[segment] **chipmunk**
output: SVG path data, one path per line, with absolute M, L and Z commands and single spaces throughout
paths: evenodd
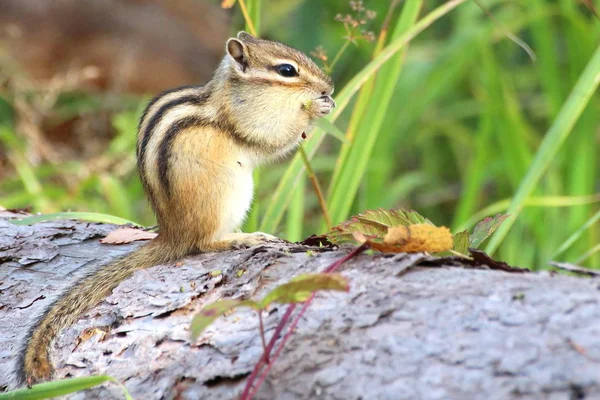
M 19 360 L 17 374 L 21 384 L 31 384 L 50 379 L 54 371 L 50 361 L 49 347 L 57 334 L 64 328 L 76 321 L 79 315 L 105 298 L 121 282 L 137 270 L 179 259 L 191 253 L 217 251 L 253 246 L 272 239 L 271 235 L 235 233 L 244 220 L 253 198 L 253 169 L 258 165 L 290 153 L 304 136 L 311 120 L 328 114 L 335 106 L 332 81 L 306 54 L 280 43 L 257 38 L 244 31 L 226 42 L 226 54 L 210 81 L 204 85 L 183 87 L 162 93 L 148 104 L 139 123 L 137 143 L 137 164 L 142 183 L 157 219 L 160 232 L 155 239 L 121 259 L 99 268 L 78 281 L 47 308 L 29 332 Z

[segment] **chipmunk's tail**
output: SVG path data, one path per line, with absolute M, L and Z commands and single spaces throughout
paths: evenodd
M 81 313 L 89 309 L 109 295 L 118 284 L 137 270 L 174 260 L 184 256 L 187 252 L 182 249 L 176 249 L 160 240 L 160 236 L 147 244 L 122 258 L 109 263 L 94 271 L 82 278 L 66 291 L 43 312 L 39 319 L 30 329 L 19 357 L 17 368 L 17 377 L 20 385 L 29 385 L 51 379 L 54 370 L 49 357 L 49 348 L 53 340 L 60 331 L 77 320 Z

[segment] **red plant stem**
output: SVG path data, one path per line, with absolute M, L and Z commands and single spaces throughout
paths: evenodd
M 266 366 L 255 385 L 253 385 L 254 381 L 262 369 L 266 357 L 268 361 L 269 355 L 273 348 L 276 340 L 279 334 L 287 322 L 291 314 L 295 308 L 296 304 L 291 304 L 279 324 L 263 356 L 256 365 L 251 375 L 248 379 L 243 393 L 240 400 L 251 400 L 260 388 L 271 368 L 283 349 L 285 345 L 291 336 L 300 320 L 314 298 L 316 293 L 313 293 L 308 300 L 306 300 L 302 308 L 291 324 L 286 334 L 280 343 L 275 353 Z M 325 273 L 331 273 L 335 271 L 345 262 L 368 249 L 368 245 L 365 243 L 356 248 L 346 256 L 336 261 L 324 270 Z M 251 389 L 255 386 L 254 390 Z
M 254 369 L 248 379 L 246 385 L 242 394 L 240 398 L 242 400 L 246 400 L 250 399 L 249 394 L 253 383 L 262 368 L 262 367 L 266 360 L 268 360 L 268 355 L 274 346 L 276 341 L 295 308 L 295 304 L 291 304 L 286 311 L 280 322 L 277 327 L 263 355 L 259 360 L 255 366 Z
M 252 399 L 259 389 L 266 378 L 274 362 L 279 356 L 283 349 L 286 343 L 289 339 L 293 333 L 302 316 L 306 310 L 309 306 L 315 296 L 314 292 L 304 304 L 302 308 L 289 327 L 288 330 L 277 348 L 274 354 L 271 358 L 271 363 L 268 363 L 264 369 L 257 382 L 254 389 L 250 394 L 248 399 Z
M 261 309 L 262 310 L 258 310 L 259 322 L 259 326 L 264 355 L 265 361 L 268 365 L 269 359 L 267 349 L 265 337 L 264 325 L 263 320 L 263 310 Z
M 356 256 L 368 249 L 368 244 L 364 243 L 363 243 L 347 255 L 341 259 L 336 261 L 334 263 L 324 270 L 325 273 L 331 273 L 336 271 L 343 263 Z

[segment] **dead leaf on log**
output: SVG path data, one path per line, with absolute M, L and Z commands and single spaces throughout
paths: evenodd
M 422 252 L 429 252 L 434 253 L 446 251 L 452 249 L 453 245 L 453 238 L 448 228 L 444 227 L 438 227 L 428 224 L 412 224 L 414 225 L 389 227 L 382 244 L 380 241 L 366 239 L 365 235 L 360 232 L 353 232 L 353 236 L 358 242 L 367 244 L 372 248 L 381 252 L 398 253 L 405 252 L 409 253 Z
M 487 265 L 490 269 L 501 270 L 509 272 L 532 272 L 529 270 L 524 268 L 514 267 L 509 265 L 505 262 L 497 261 L 491 258 L 489 255 L 482 251 L 476 249 L 470 248 L 469 251 L 474 261 L 475 262 L 480 265 Z
M 314 246 L 331 248 L 336 247 L 325 235 L 316 235 L 314 234 L 310 236 L 299 242 L 296 243 L 298 244 L 308 246 Z
M 153 232 L 148 232 L 140 229 L 130 228 L 120 228 L 111 232 L 104 238 L 100 240 L 101 243 L 106 244 L 123 244 L 130 243 L 135 241 L 148 240 L 154 239 L 158 235 Z

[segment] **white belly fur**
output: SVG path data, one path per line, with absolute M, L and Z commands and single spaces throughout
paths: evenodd
M 226 234 L 233 233 L 241 227 L 246 217 L 253 198 L 253 184 L 252 169 L 247 166 L 236 166 L 232 169 L 231 178 L 227 190 L 228 192 L 225 199 L 221 215 L 222 220 L 221 228 L 217 240 Z

